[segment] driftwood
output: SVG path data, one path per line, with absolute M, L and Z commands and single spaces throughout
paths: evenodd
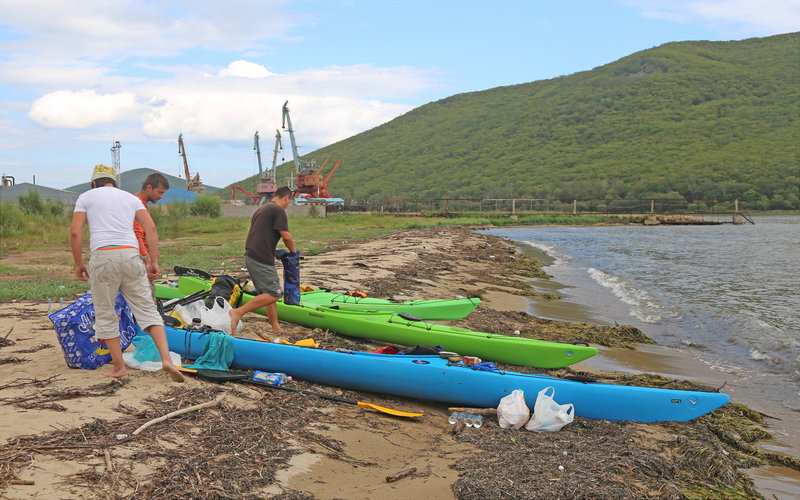
M 394 482 L 411 475 L 415 473 L 417 470 L 414 466 L 414 468 L 407 469 L 391 475 L 386 476 L 386 483 Z
M 458 419 L 458 421 L 453 426 L 450 430 L 450 433 L 455 435 L 460 433 L 461 432 L 462 432 L 466 425 L 465 423 L 462 419 Z
M 14 485 L 35 485 L 34 481 L 30 480 L 14 479 L 6 480 L 7 484 Z
M 213 400 L 179 410 L 167 414 L 152 420 L 148 421 L 132 432 L 132 435 L 137 435 L 146 428 L 157 423 L 159 423 L 173 417 L 181 415 L 208 407 L 215 406 L 219 404 L 224 399 L 224 395 L 220 395 L 219 397 Z
M 485 416 L 494 416 L 498 411 L 494 408 L 470 408 L 456 407 L 452 407 L 447 410 L 451 412 L 461 412 L 470 414 L 474 415 Z

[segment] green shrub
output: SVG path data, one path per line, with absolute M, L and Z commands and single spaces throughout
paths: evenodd
M 32 215 L 40 215 L 45 213 L 45 205 L 39 193 L 31 188 L 27 194 L 19 196 L 17 201 L 21 209 L 25 214 Z
M 212 195 L 205 194 L 197 197 L 189 208 L 191 215 L 198 216 L 219 217 L 221 214 L 221 199 Z
M 0 239 L 6 240 L 6 239 L 15 234 L 24 228 L 26 224 L 25 218 L 25 214 L 16 203 L 10 201 L 6 201 L 0 204 Z

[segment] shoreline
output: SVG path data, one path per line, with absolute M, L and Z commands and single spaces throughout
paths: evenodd
M 67 369 L 45 312 L 47 303 L 0 303 L 0 332 L 15 344 L 2 347 L 1 355 L 27 360 L 0 365 L 3 380 L 41 379 L 52 374 L 57 379 L 45 384 L 5 389 L 0 397 L 40 403 L 24 410 L 8 402 L 0 407 L 0 430 L 5 456 L 19 449 L 35 454 L 38 468 L 30 468 L 28 454 L 4 463 L 19 479 L 34 481 L 33 485 L 7 485 L 0 476 L 0 492 L 8 498 L 28 498 L 32 493 L 83 496 L 96 491 L 76 475 L 92 473 L 97 489 L 116 485 L 123 493 L 135 483 L 141 492 L 187 473 L 183 488 L 220 485 L 263 496 L 281 494 L 283 498 L 367 497 L 494 498 L 516 478 L 529 478 L 510 491 L 533 498 L 568 496 L 570 491 L 591 491 L 602 497 L 639 498 L 656 487 L 675 494 L 695 481 L 710 489 L 696 490 L 714 495 L 716 479 L 701 475 L 708 463 L 694 465 L 675 459 L 687 451 L 675 445 L 716 449 L 712 460 L 737 491 L 749 491 L 741 473 L 743 462 L 732 459 L 742 453 L 710 432 L 707 418 L 679 424 L 638 424 L 580 419 L 556 434 L 501 430 L 494 421 L 453 435 L 446 405 L 299 383 L 299 387 L 402 409 L 421 408 L 425 414 L 418 422 L 391 418 L 355 407 L 234 385 L 215 385 L 192 378 L 181 388 L 159 375 L 134 371 L 108 395 L 97 395 L 85 389 L 109 383 L 99 373 Z M 480 294 L 485 299 L 486 325 L 519 325 L 558 336 L 560 323 L 521 316 L 529 299 L 520 286 L 533 273 L 508 244 L 465 228 L 441 227 L 406 231 L 351 244 L 308 258 L 303 267 L 303 283 L 343 290 L 365 289 L 374 296 L 414 299 Z M 129 431 L 180 402 L 186 406 L 211 399 L 224 391 L 227 398 L 223 409 L 206 411 L 169 424 L 153 426 L 141 440 L 118 442 L 113 436 Z M 382 346 L 285 323 L 286 339 L 297 340 L 311 336 L 327 345 L 363 350 Z M 257 435 L 268 441 L 267 455 L 247 455 L 234 444 L 242 439 L 254 440 Z M 62 442 L 88 443 L 94 448 L 78 448 L 70 455 L 49 451 L 40 444 L 57 438 Z M 268 327 L 263 317 L 247 316 L 243 336 L 254 338 Z M 219 442 L 193 442 L 220 426 L 233 434 L 249 428 L 239 439 L 225 434 Z M 416 466 L 415 475 L 393 483 L 385 483 L 385 476 Z M 83 394 L 71 400 L 52 399 L 73 387 Z M 269 463 L 261 481 L 244 472 Z M 635 351 L 622 348 L 602 348 L 630 359 Z M 194 474 L 180 459 L 191 456 L 197 465 Z M 551 470 L 558 461 L 565 463 L 566 473 Z M 581 336 L 580 324 L 562 326 Z M 103 449 L 111 453 L 111 471 L 103 457 Z M 641 352 L 659 352 L 658 346 L 647 346 Z M 91 424 L 99 416 L 108 424 Z M 475 462 L 475 455 L 493 459 Z M 578 366 L 574 370 L 589 370 L 592 366 Z M 699 373 L 697 381 L 710 385 Z M 227 471 L 225 477 L 215 475 L 215 471 Z M 226 419 L 239 414 L 235 423 Z
M 784 444 L 776 447 L 773 443 L 770 447 L 800 459 L 800 436 L 790 424 L 779 425 L 792 419 L 791 411 L 773 401 L 766 401 L 755 394 L 739 381 L 751 375 L 748 374 L 724 372 L 716 369 L 700 359 L 691 349 L 659 345 L 657 349 L 650 346 L 637 346 L 637 353 L 627 353 L 611 350 L 604 350 L 597 356 L 587 361 L 586 365 L 607 371 L 637 373 L 653 372 L 672 378 L 685 378 L 696 381 L 708 380 L 709 385 L 716 387 L 725 386 L 731 396 L 766 414 L 779 416 L 771 427 L 776 430 Z M 534 296 L 528 298 L 527 312 L 534 316 L 543 317 L 558 321 L 599 324 L 609 324 L 592 314 L 590 306 L 577 302 L 566 302 L 559 300 L 549 300 Z M 509 244 L 516 246 L 521 252 L 530 254 L 543 263 L 544 270 L 556 261 L 541 249 L 508 239 Z M 534 279 L 530 282 L 532 287 L 536 291 L 546 290 L 551 293 L 556 294 L 569 287 L 551 277 Z M 643 354 L 651 350 L 655 351 L 652 356 Z

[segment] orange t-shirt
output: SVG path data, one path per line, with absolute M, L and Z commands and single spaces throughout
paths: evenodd
M 139 244 L 140 254 L 141 256 L 149 255 L 149 251 L 148 246 L 146 240 L 146 234 L 143 228 L 138 221 L 134 220 L 133 229 Z M 145 208 L 147 208 L 148 200 L 136 194 L 137 198 L 141 201 Z

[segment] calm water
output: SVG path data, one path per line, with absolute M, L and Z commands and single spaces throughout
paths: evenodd
M 488 233 L 526 244 L 546 254 L 547 272 L 566 287 L 559 291 L 564 300 L 584 307 L 591 318 L 607 323 L 634 324 L 659 343 L 683 350 L 717 370 L 734 375 L 754 393 L 761 394 L 792 413 L 800 409 L 800 216 L 755 218 L 756 225 L 684 226 L 554 227 L 497 229 Z

